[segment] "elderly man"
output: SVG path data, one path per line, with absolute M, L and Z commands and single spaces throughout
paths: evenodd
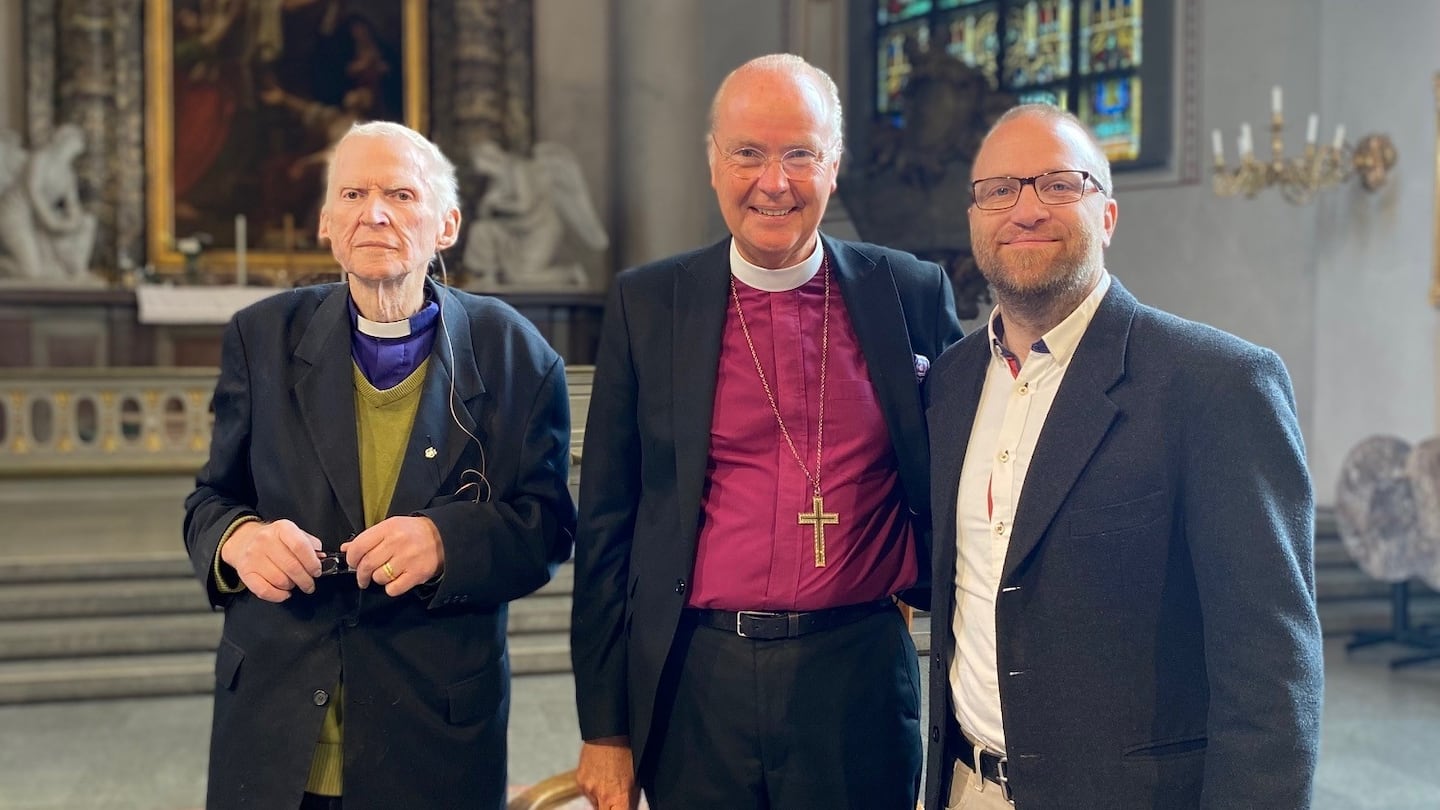
M 634 807 L 640 784 L 654 809 L 744 808 L 914 810 L 921 762 L 917 655 L 893 596 L 928 579 L 927 455 L 920 386 L 930 360 L 960 336 L 948 278 L 938 266 L 897 251 L 825 237 L 817 230 L 836 181 L 843 129 L 838 93 L 826 74 L 793 55 L 753 59 L 727 76 L 715 96 L 707 145 L 711 180 L 731 236 L 716 244 L 624 272 L 616 280 L 607 305 L 587 426 L 586 471 L 582 479 L 572 642 L 582 745 L 578 781 L 594 805 L 605 810 Z
M 369 123 L 352 128 L 335 150 L 319 224 L 347 281 L 279 294 L 237 313 L 225 332 L 210 457 L 186 503 L 185 546 L 213 604 L 226 612 L 217 661 L 207 807 L 286 808 L 378 808 L 504 807 L 509 666 L 506 651 L 506 603 L 543 585 L 570 551 L 575 512 L 567 488 L 569 417 L 563 362 L 529 323 L 502 302 L 454 291 L 427 278 L 427 268 L 456 238 L 460 222 L 454 168 L 431 142 L 397 123 Z
M 937 361 L 928 388 L 935 536 L 930 738 L 926 798 L 927 808 L 1104 808 L 1108 810 L 1308 807 L 1318 742 L 1322 671 L 1313 577 L 1313 499 L 1289 378 L 1277 355 L 1227 334 L 1141 305 L 1107 271 L 1103 258 L 1118 217 L 1106 156 L 1073 115 L 1053 107 L 1031 104 L 1010 110 L 988 134 L 975 160 L 970 227 L 977 263 L 998 298 L 987 331 L 973 333 Z

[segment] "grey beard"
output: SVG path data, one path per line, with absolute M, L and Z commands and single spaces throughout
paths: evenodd
M 1004 272 L 981 272 L 994 289 L 997 301 L 1008 316 L 1041 327 L 1040 331 L 1047 331 L 1062 321 L 1083 301 L 1093 287 L 1103 266 L 1103 261 L 1092 261 L 1087 258 L 1079 264 L 1069 267 L 1066 272 L 1037 285 L 1023 286 L 1010 283 L 1014 275 Z

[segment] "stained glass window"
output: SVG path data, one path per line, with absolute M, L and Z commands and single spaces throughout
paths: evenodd
M 1153 166 L 1169 159 L 1169 61 L 1146 62 L 1145 52 L 1168 54 L 1174 0 L 873 0 L 876 50 L 876 114 L 904 126 L 903 89 L 916 61 L 934 46 L 982 72 L 993 87 L 1013 94 L 1023 102 L 1046 102 L 1070 109 L 1095 132 L 1117 170 Z

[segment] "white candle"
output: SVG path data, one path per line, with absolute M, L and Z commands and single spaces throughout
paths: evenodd
M 1306 140 L 1307 145 L 1313 145 L 1317 142 L 1318 132 L 1318 114 L 1312 113 L 1308 116 Z
M 1345 142 L 1345 126 L 1341 124 L 1337 126 L 1334 137 L 1333 146 L 1336 151 L 1342 150 Z
M 1216 163 L 1220 164 L 1224 163 L 1223 143 L 1222 134 L 1219 129 L 1212 130 L 1212 138 L 1213 152 Z
M 1253 155 L 1252 146 L 1252 135 L 1250 125 L 1246 122 L 1241 124 L 1241 129 L 1239 139 L 1239 148 L 1242 160 Z
M 1282 111 L 1282 88 L 1278 85 L 1272 87 L 1272 113 L 1278 117 Z
M 238 213 L 235 217 L 235 240 L 236 272 L 235 283 L 240 286 L 244 286 L 247 280 L 246 253 L 246 216 Z

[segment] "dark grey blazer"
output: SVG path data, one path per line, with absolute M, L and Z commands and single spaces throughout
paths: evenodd
M 1289 378 L 1277 355 L 1230 335 L 1141 305 L 1113 280 L 1064 377 L 1038 442 L 1017 510 L 997 600 L 998 670 L 1011 777 L 1019 808 L 1113 808 L 1117 810 L 1251 807 L 1280 810 L 1308 807 L 1317 752 L 1322 683 L 1321 639 L 1314 598 L 1312 493 Z M 927 389 L 935 524 L 930 725 L 926 807 L 943 807 L 950 774 L 944 756 L 951 705 L 948 672 L 955 641 L 951 633 L 956 557 L 956 499 L 960 474 L 990 354 L 985 332 L 978 330 L 940 358 Z
M 284 292 L 240 311 L 225 330 L 210 457 L 186 503 L 185 542 L 197 575 L 226 619 L 218 653 L 207 807 L 297 808 L 327 702 L 344 672 L 344 803 L 347 808 L 504 807 L 509 668 L 505 637 L 507 602 L 541 587 L 570 552 L 575 512 L 567 487 L 570 428 L 563 362 L 526 319 L 499 301 L 430 285 L 441 305 L 446 329 L 436 339 L 414 424 L 388 514 L 429 516 L 439 529 L 446 556 L 443 580 L 393 599 L 377 586 L 360 591 L 352 574 L 321 578 L 315 593 L 272 605 L 248 593 L 226 596 L 217 592 L 210 572 L 219 538 L 236 517 L 287 518 L 321 539 L 329 551 L 364 529 L 346 287 L 335 284 Z M 454 381 L 454 414 L 483 445 L 492 499 L 478 504 L 460 489 L 465 469 L 481 467 L 480 449 L 453 423 L 449 401 Z
M 721 339 L 729 293 L 729 238 L 712 246 L 624 272 L 616 279 L 607 305 L 587 423 L 571 644 L 582 738 L 628 734 L 637 767 L 643 760 L 662 668 L 668 658 L 694 566 Z M 902 252 L 822 237 L 872 379 L 899 464 L 899 475 L 921 544 L 922 584 L 928 584 L 929 528 L 927 443 L 915 354 L 932 360 L 961 335 L 948 278 L 938 266 Z M 927 591 L 909 596 L 924 605 Z

